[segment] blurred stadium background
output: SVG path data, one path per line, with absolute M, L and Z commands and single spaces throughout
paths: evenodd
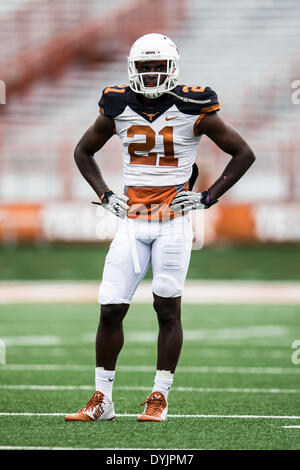
M 7 346 L 7 365 L 1 367 L 0 446 L 48 446 L 188 448 L 299 448 L 299 430 L 283 430 L 279 424 L 299 424 L 299 353 L 291 364 L 291 343 L 299 337 L 300 270 L 299 266 L 300 244 L 300 103 L 300 50 L 299 46 L 300 0 L 213 0 L 0 0 L 0 90 L 7 90 L 0 98 L 0 336 Z M 187 420 L 173 419 L 155 433 L 135 428 L 134 420 L 127 415 L 110 427 L 70 428 L 57 416 L 24 417 L 15 421 L 10 412 L 64 413 L 82 406 L 93 387 L 94 339 L 98 318 L 97 293 L 108 242 L 113 235 L 113 219 L 90 203 L 96 197 L 75 166 L 73 154 L 76 143 L 98 115 L 98 101 L 105 86 L 127 84 L 127 54 L 134 39 L 148 32 L 166 33 L 178 46 L 181 57 L 181 84 L 211 86 L 219 95 L 222 116 L 238 130 L 254 150 L 258 159 L 242 180 L 205 214 L 205 249 L 193 251 L 183 305 L 185 342 L 174 390 L 170 399 L 172 413 L 191 413 Z M 156 325 L 151 303 L 151 286 L 145 283 L 138 291 L 126 321 L 126 342 L 121 354 L 115 393 L 118 413 L 138 413 L 136 398 L 129 400 L 135 390 L 143 400 L 146 386 L 151 387 L 156 353 Z M 221 172 L 230 158 L 204 137 L 200 144 L 197 160 L 204 190 Z M 96 156 L 106 180 L 114 191 L 122 191 L 120 142 L 114 136 Z M 219 422 L 211 419 L 192 421 L 195 412 L 221 415 Z M 242 419 L 222 421 L 229 413 Z M 183 391 L 189 399 L 181 400 Z M 256 421 L 256 414 L 266 419 Z
M 131 1 L 115 0 L 59 0 L 9 1 L 1 0 L 0 37 L 0 79 L 6 83 L 6 104 L 0 104 L 0 239 L 3 244 L 17 244 L 26 241 L 96 241 L 107 236 L 95 216 L 95 207 L 89 203 L 95 196 L 76 168 L 73 159 L 74 147 L 85 130 L 97 118 L 99 97 L 103 88 L 110 85 L 127 83 L 127 53 L 132 42 L 143 33 L 158 31 L 168 34 L 178 45 L 181 56 L 181 83 L 208 85 L 217 91 L 222 108 L 221 115 L 237 128 L 254 149 L 258 160 L 244 179 L 222 198 L 222 202 L 206 215 L 208 229 L 205 243 L 234 242 L 300 242 L 300 213 L 299 106 L 292 103 L 293 84 L 300 76 L 299 44 L 300 6 L 298 0 L 270 0 L 245 2 L 196 0 Z M 202 139 L 197 160 L 204 188 L 218 176 L 229 159 L 207 139 Z M 115 191 L 122 190 L 120 143 L 115 136 L 97 156 L 106 179 Z

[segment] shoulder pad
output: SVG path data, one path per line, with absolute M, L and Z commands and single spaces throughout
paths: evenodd
M 179 96 L 197 101 L 198 102 L 185 102 L 179 99 L 176 103 L 177 108 L 182 112 L 186 114 L 198 115 L 204 113 L 208 113 L 220 110 L 220 106 L 216 92 L 209 87 L 205 86 L 193 86 L 181 85 L 176 87 L 174 91 Z
M 124 85 L 126 86 L 116 86 L 108 87 L 103 90 L 101 98 L 98 103 L 100 112 L 105 115 L 109 117 L 113 118 L 121 114 L 124 110 L 127 104 L 128 98 L 128 94 L 130 90 L 130 86 Z

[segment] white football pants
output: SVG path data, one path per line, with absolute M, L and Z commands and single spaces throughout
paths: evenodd
M 150 221 L 135 219 L 119 219 L 119 225 L 106 257 L 102 280 L 99 290 L 99 304 L 118 304 L 122 303 L 129 304 L 139 284 L 144 277 L 152 261 L 153 276 L 152 290 L 156 295 L 167 298 L 181 296 L 189 264 L 193 237 L 191 219 L 188 214 L 182 217 L 178 217 L 168 221 Z

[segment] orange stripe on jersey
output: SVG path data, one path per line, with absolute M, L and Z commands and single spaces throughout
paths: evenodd
M 121 93 L 125 93 L 125 89 L 127 86 L 125 85 L 121 86 L 115 85 L 117 86 L 109 87 L 105 88 L 104 93 L 105 94 L 110 93 L 108 92 Z
M 180 214 L 176 214 L 168 207 L 177 193 L 176 186 L 154 187 L 137 187 L 129 186 L 126 194 L 129 199 L 127 203 L 130 207 L 127 213 L 128 218 L 132 218 L 134 219 L 138 218 L 142 220 L 167 220 L 182 215 Z M 188 191 L 188 181 L 182 190 Z
M 199 136 L 200 135 L 197 130 L 197 127 L 202 120 L 205 116 L 207 114 L 203 113 L 201 114 L 200 114 L 196 121 L 195 120 L 193 131 L 195 136 Z
M 217 104 L 206 107 L 201 109 L 201 110 L 203 113 L 207 113 L 218 110 L 220 109 L 220 105 L 218 102 Z
M 104 108 L 100 107 L 99 106 L 99 110 L 102 115 L 105 115 Z M 116 131 L 116 127 L 114 123 L 114 127 L 113 132 L 114 134 L 118 133 Z
M 199 136 L 200 135 L 197 129 L 197 127 L 207 113 L 218 110 L 220 109 L 220 105 L 218 102 L 217 104 L 206 107 L 201 109 L 202 112 L 197 119 L 194 124 L 194 126 L 193 131 L 195 136 Z

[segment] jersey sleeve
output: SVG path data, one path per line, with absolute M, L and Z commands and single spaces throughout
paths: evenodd
M 206 115 L 220 110 L 220 104 L 218 98 L 218 97 L 215 91 L 208 87 L 207 88 L 206 93 L 207 99 L 211 99 L 209 103 L 205 104 L 201 107 L 200 113 L 197 118 L 194 124 L 193 131 L 195 136 L 199 136 L 200 135 L 197 128 L 199 124 Z
M 183 98 L 187 98 L 187 100 L 183 101 L 179 99 L 176 104 L 177 108 L 183 113 L 193 115 L 196 117 L 193 128 L 193 132 L 196 137 L 200 135 L 198 132 L 197 128 L 202 119 L 208 114 L 211 113 L 216 112 L 220 110 L 220 105 L 218 97 L 216 92 L 211 88 L 207 86 L 191 86 L 181 85 L 176 88 L 176 94 Z
M 177 106 L 180 111 L 186 114 L 197 115 L 204 113 L 206 114 L 212 112 L 219 111 L 220 105 L 218 98 L 217 93 L 209 87 L 205 86 L 178 86 L 176 90 L 176 94 L 183 98 L 186 98 L 192 101 L 184 101 L 178 100 Z
M 126 106 L 127 90 L 130 87 L 124 86 L 111 86 L 113 87 L 108 87 L 103 90 L 101 98 L 98 103 L 100 113 L 110 118 L 114 118 L 121 114 L 124 110 Z

